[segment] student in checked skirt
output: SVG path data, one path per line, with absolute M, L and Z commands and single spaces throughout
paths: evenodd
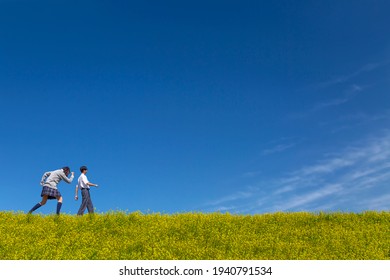
M 78 200 L 78 189 L 81 189 L 82 198 L 82 202 L 77 214 L 78 215 L 83 215 L 85 210 L 87 209 L 89 214 L 93 214 L 94 213 L 94 209 L 91 198 L 90 193 L 90 186 L 98 187 L 98 185 L 93 183 L 89 182 L 87 177 L 86 174 L 88 170 L 86 166 L 81 166 L 80 169 L 81 174 L 78 179 L 78 183 L 75 190 L 75 200 Z
M 30 214 L 42 206 L 45 205 L 48 199 L 57 199 L 57 210 L 56 212 L 59 216 L 62 205 L 62 196 L 57 187 L 60 181 L 62 180 L 70 184 L 73 180 L 74 176 L 74 172 L 71 172 L 69 167 L 62 167 L 64 168 L 53 171 L 45 172 L 41 180 L 42 190 L 41 194 L 42 200 L 33 207 L 28 213 Z M 67 176 L 71 173 L 70 178 Z

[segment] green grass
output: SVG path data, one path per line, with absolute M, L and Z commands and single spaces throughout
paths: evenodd
M 245 215 L 188 213 L 171 215 L 165 214 L 151 214 L 114 212 L 103 214 L 87 215 L 80 217 L 64 214 L 60 216 L 50 215 L 45 216 L 35 214 L 31 215 L 9 212 L 0 212 L 0 260 L 30 260 L 35 259 L 52 260 L 118 260 L 122 259 L 163 260 L 203 260 L 208 259 L 223 260 L 227 259 L 246 260 L 258 259 L 295 260 L 325 259 L 346 260 L 358 259 L 363 260 L 390 260 L 390 212 L 338 213 L 280 213 L 256 215 Z

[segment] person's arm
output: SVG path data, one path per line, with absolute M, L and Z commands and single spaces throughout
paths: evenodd
M 73 180 L 74 176 L 74 172 L 71 172 L 71 174 L 70 178 L 67 177 L 64 172 L 62 172 L 61 177 L 64 181 L 70 184 Z
M 44 182 L 45 182 L 46 178 L 50 176 L 51 172 L 45 172 L 43 176 L 42 177 L 40 184 L 43 186 Z
M 97 186 L 99 185 L 95 184 L 88 182 L 87 185 L 90 186 L 99 187 Z
M 75 190 L 75 200 L 78 200 L 78 185 L 77 183 Z

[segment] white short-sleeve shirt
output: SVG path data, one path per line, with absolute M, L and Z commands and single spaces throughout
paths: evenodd
M 80 188 L 84 188 L 89 189 L 90 187 L 86 184 L 89 182 L 86 175 L 85 174 L 81 174 L 78 179 L 78 187 Z

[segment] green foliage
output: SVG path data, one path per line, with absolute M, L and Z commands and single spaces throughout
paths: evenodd
M 81 217 L 64 214 L 60 216 L 52 215 L 46 216 L 7 212 L 0 212 L 0 259 L 7 260 L 124 260 L 138 259 L 147 260 L 203 260 L 207 259 L 222 260 L 228 259 L 243 260 L 261 259 L 292 260 L 308 259 L 363 260 L 373 259 L 378 260 L 390 260 L 390 212 L 341 213 L 280 213 L 256 215 L 237 215 L 216 213 L 206 214 L 201 213 L 167 214 L 151 214 L 115 212 L 102 214 L 86 215 Z

